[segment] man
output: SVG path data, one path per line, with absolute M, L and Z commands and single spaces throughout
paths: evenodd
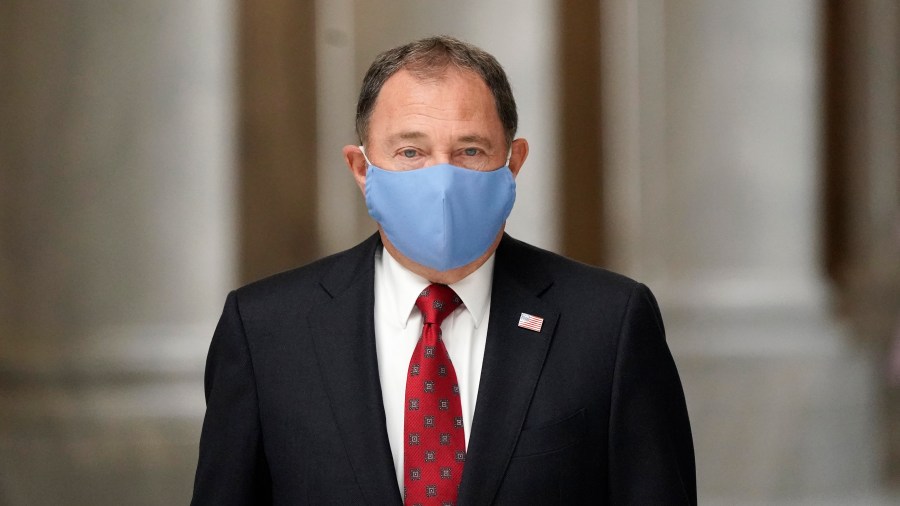
M 206 376 L 207 412 L 203 427 L 193 504 L 402 504 L 480 504 L 696 504 L 694 460 L 690 429 L 679 377 L 667 347 L 656 302 L 647 287 L 619 275 L 577 263 L 512 239 L 502 232 L 515 195 L 515 178 L 529 153 L 527 141 L 515 138 L 517 113 L 505 72 L 491 55 L 450 37 L 431 37 L 385 52 L 376 59 L 365 77 L 356 115 L 360 146 L 345 146 L 343 155 L 378 225 L 378 233 L 355 248 L 231 292 L 210 347 Z

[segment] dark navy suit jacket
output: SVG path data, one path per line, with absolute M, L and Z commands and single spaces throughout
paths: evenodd
M 681 383 L 668 348 L 657 303 L 646 286 L 604 270 L 584 265 L 504 236 L 497 250 L 486 349 L 458 505 L 696 504 L 695 464 L 690 428 Z M 356 247 L 307 266 L 256 282 L 229 294 L 209 351 L 205 381 L 207 403 L 192 505 L 302 504 L 321 505 L 401 505 L 385 422 L 374 337 L 374 254 L 381 244 L 377 234 Z M 544 318 L 540 333 L 517 326 L 521 312 Z

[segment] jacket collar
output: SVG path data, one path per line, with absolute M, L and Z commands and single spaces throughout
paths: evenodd
M 310 310 L 308 318 L 317 357 L 334 418 L 340 432 L 346 453 L 354 473 L 355 480 L 368 504 L 379 505 L 401 504 L 387 432 L 378 369 L 374 330 L 374 255 L 381 242 L 376 233 L 363 243 L 335 258 L 320 282 L 322 288 L 331 298 L 324 303 Z
M 480 384 L 459 498 L 459 505 L 492 503 L 508 466 L 530 405 L 554 332 L 559 315 L 556 309 L 540 299 L 552 286 L 552 280 L 545 270 L 543 261 L 535 256 L 536 250 L 504 234 L 497 251 L 488 334 Z M 540 331 L 529 330 L 518 326 L 522 313 L 543 318 Z

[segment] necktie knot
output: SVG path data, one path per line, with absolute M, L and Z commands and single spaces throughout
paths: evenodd
M 437 324 L 439 327 L 445 318 L 461 305 L 462 301 L 449 286 L 441 284 L 431 284 L 422 291 L 416 301 L 416 305 L 423 315 L 425 324 Z

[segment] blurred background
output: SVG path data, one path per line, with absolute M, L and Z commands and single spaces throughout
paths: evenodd
M 494 54 L 507 69 L 520 109 L 520 134 L 531 146 L 508 231 L 520 239 L 639 278 L 657 293 L 682 377 L 694 429 L 701 504 L 897 504 L 900 473 L 900 4 L 894 0 L 496 0 L 1 0 L 0 5 L 0 505 L 169 505 L 189 502 L 204 407 L 202 378 L 206 351 L 226 293 L 237 285 L 351 246 L 375 230 L 339 153 L 342 145 L 356 142 L 352 129 L 356 96 L 363 73 L 377 52 L 422 36 L 445 33 L 471 41 Z

